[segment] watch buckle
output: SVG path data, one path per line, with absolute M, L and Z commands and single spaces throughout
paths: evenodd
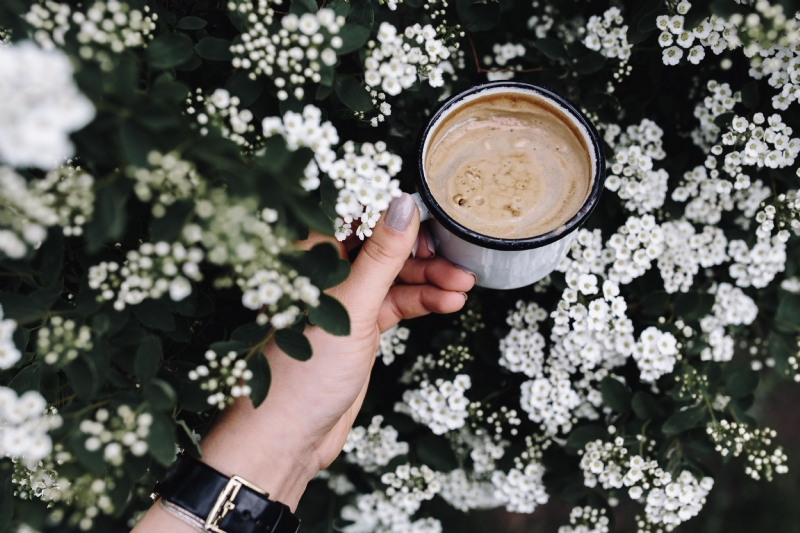
M 225 517 L 227 513 L 235 509 L 236 505 L 233 503 L 236 498 L 241 487 L 244 486 L 264 496 L 269 496 L 266 492 L 238 476 L 232 476 L 218 496 L 212 509 L 205 521 L 204 527 L 208 530 L 217 533 L 227 533 L 218 526 L 220 521 Z

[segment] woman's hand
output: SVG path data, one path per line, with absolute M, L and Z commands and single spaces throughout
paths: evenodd
M 394 200 L 353 262 L 350 275 L 342 284 L 325 291 L 342 302 L 350 314 L 351 334 L 346 337 L 333 336 L 313 326 L 305 331 L 313 347 L 313 358 L 304 362 L 292 359 L 271 342 L 264 350 L 273 375 L 267 399 L 255 410 L 248 398 L 241 398 L 225 411 L 221 419 L 202 441 L 203 461 L 227 475 L 238 475 L 265 489 L 273 500 L 280 501 L 294 509 L 309 480 L 334 460 L 340 452 L 365 396 L 381 333 L 402 320 L 431 313 L 450 313 L 460 310 L 466 301 L 466 292 L 474 286 L 475 276 L 457 268 L 442 258 L 430 258 L 425 232 L 419 232 L 419 212 L 411 195 L 405 194 Z M 178 533 L 179 521 L 155 505 L 135 531 L 161 531 L 161 524 L 168 524 L 172 533 Z M 419 233 L 417 258 L 409 258 Z

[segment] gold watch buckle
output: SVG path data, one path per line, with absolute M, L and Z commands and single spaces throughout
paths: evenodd
M 265 491 L 242 478 L 238 476 L 232 476 L 218 496 L 214 506 L 205 521 L 204 527 L 208 530 L 217 533 L 227 533 L 218 526 L 219 521 L 229 512 L 235 509 L 236 505 L 233 503 L 237 496 L 242 486 L 244 486 L 255 492 L 268 497 L 268 495 Z

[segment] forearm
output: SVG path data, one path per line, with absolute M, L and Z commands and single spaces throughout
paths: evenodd
M 316 473 L 318 464 L 314 461 L 313 451 L 296 437 L 291 420 L 283 420 L 276 414 L 280 412 L 268 399 L 256 410 L 249 400 L 242 398 L 225 410 L 221 419 L 201 443 L 203 454 L 202 461 L 227 476 L 238 475 L 268 492 L 270 500 L 282 502 L 294 510 L 308 483 Z M 196 533 L 195 529 L 167 512 L 156 502 L 135 527 L 132 533 Z

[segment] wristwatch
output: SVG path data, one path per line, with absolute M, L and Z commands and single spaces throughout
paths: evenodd
M 264 490 L 238 476 L 228 477 L 205 464 L 186 455 L 179 454 L 162 481 L 156 484 L 152 498 L 159 499 L 164 509 L 201 532 L 226 533 L 297 533 L 300 522 L 284 504 L 270 500 Z

